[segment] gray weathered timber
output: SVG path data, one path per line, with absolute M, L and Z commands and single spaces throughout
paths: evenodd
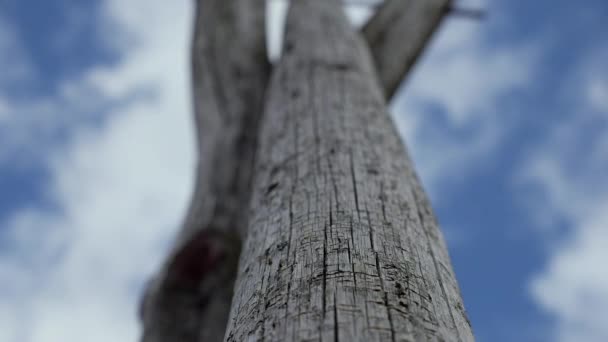
M 337 0 L 293 0 L 288 15 L 283 57 L 275 68 L 268 91 L 265 115 L 261 125 L 259 154 L 256 165 L 248 234 L 239 263 L 239 270 L 225 341 L 474 341 L 445 243 L 411 162 L 387 112 L 384 97 L 378 86 L 370 55 L 363 42 L 347 22 Z
M 362 32 L 369 45 L 377 70 L 380 81 L 385 91 L 386 98 L 391 99 L 401 83 L 424 49 L 433 33 L 439 25 L 441 20 L 448 11 L 452 0 L 386 0 L 363 28 Z
M 242 235 L 245 231 L 258 127 L 269 70 L 265 46 L 264 0 L 198 0 L 192 54 L 193 95 L 199 157 L 194 192 L 187 215 L 175 244 L 158 275 L 150 283 L 142 302 L 141 313 L 144 329 L 142 342 L 193 341 L 221 341 L 224 335 L 231 299 Z

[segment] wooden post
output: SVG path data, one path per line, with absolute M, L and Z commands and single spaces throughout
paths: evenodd
M 381 84 L 385 91 L 386 98 L 390 100 L 422 52 L 443 18 L 447 14 L 452 2 L 451 0 L 386 0 L 371 19 L 363 28 L 362 32 L 368 43 L 373 56 Z
M 258 159 L 256 164 L 248 234 L 240 260 L 238 276 L 225 341 L 306 341 L 310 340 L 355 341 L 474 341 L 464 309 L 445 243 L 406 151 L 387 112 L 385 101 L 368 49 L 346 20 L 338 0 L 292 0 L 287 21 L 284 55 L 275 69 L 268 93 L 265 116 L 261 127 Z
M 241 241 L 247 226 L 247 210 L 250 196 L 251 178 L 256 146 L 258 127 L 269 70 L 265 47 L 264 0 L 197 0 L 195 28 L 192 51 L 193 96 L 199 158 L 194 193 L 183 227 L 164 265 L 156 277 L 150 282 L 141 306 L 144 342 L 178 342 L 221 341 L 224 335 L 231 299 Z

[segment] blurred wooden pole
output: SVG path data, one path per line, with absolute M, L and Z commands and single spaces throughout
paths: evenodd
M 225 341 L 474 341 L 442 234 L 401 140 L 387 112 L 384 93 L 379 87 L 370 54 L 363 41 L 348 23 L 338 0 L 293 0 L 288 14 L 283 57 L 276 67 L 269 87 L 265 114 L 261 127 L 259 153 L 256 165 L 248 235 L 240 260 L 238 277 Z
M 192 47 L 192 73 L 194 106 L 198 153 L 198 162 L 195 187 L 189 210 L 181 231 L 163 267 L 149 285 L 141 307 L 143 330 L 142 342 L 178 342 L 221 341 L 224 335 L 242 237 L 247 227 L 247 214 L 258 127 L 269 70 L 265 41 L 265 0 L 197 0 L 196 5 L 194 36 Z
M 410 70 L 419 57 L 442 20 L 448 12 L 452 2 L 451 0 L 386 0 L 379 7 L 376 13 L 363 28 L 362 32 L 369 45 L 377 69 L 380 82 L 384 90 L 387 100 L 391 99 Z

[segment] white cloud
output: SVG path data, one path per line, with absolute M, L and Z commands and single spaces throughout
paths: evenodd
M 592 58 L 583 61 L 581 68 L 569 82 L 565 82 L 561 92 L 570 96 L 573 106 L 569 109 L 572 113 L 556 126 L 547 139 L 529 156 L 518 182 L 527 186 L 538 186 L 545 196 L 540 202 L 531 203 L 531 211 L 540 216 L 548 226 L 549 258 L 544 269 L 533 277 L 530 283 L 531 295 L 538 305 L 554 316 L 557 322 L 552 340 L 567 342 L 583 341 L 598 342 L 608 340 L 608 326 L 604 323 L 608 313 L 608 273 L 604 271 L 608 255 L 608 185 L 605 180 L 608 170 L 608 157 L 605 152 L 608 146 L 608 117 L 602 103 L 605 94 L 598 93 L 597 85 L 607 84 L 604 54 L 600 51 L 593 54 Z M 556 234 L 552 227 L 560 220 L 566 220 L 568 228 L 567 234 Z
M 443 181 L 456 181 L 470 171 L 470 164 L 478 167 L 485 156 L 495 149 L 515 124 L 504 104 L 504 96 L 510 92 L 523 88 L 528 84 L 535 59 L 535 50 L 527 46 L 514 46 L 498 47 L 494 45 L 488 46 L 484 44 L 485 34 L 489 30 L 483 26 L 490 23 L 448 18 L 443 24 L 393 102 L 392 109 L 397 126 L 407 142 L 425 184 L 434 198 Z M 439 109 L 440 114 L 433 113 L 433 109 Z M 440 124 L 442 118 L 445 125 Z M 482 5 L 476 3 L 476 8 Z
M 372 6 L 359 5 L 353 4 L 355 5 L 349 5 L 345 7 L 345 10 L 347 15 L 354 27 L 360 28 L 364 25 L 374 12 Z
M 267 18 L 266 23 L 267 43 L 268 53 L 270 60 L 275 61 L 281 56 L 286 16 L 288 8 L 288 2 L 283 0 L 268 0 L 266 3 L 266 14 Z
M 531 295 L 539 305 L 557 318 L 557 324 L 554 332 L 556 341 L 570 342 L 581 341 L 606 341 L 608 337 L 608 329 L 603 319 L 608 316 L 608 274 L 604 271 L 608 253 L 606 247 L 608 243 L 608 188 L 603 183 L 603 176 L 591 177 L 581 177 L 564 172 L 572 161 L 557 154 L 558 164 L 548 159 L 556 157 L 558 147 L 549 147 L 536 153 L 527 174 L 530 181 L 541 185 L 545 192 L 547 201 L 531 206 L 534 211 L 546 211 L 542 216 L 553 218 L 544 221 L 552 225 L 556 220 L 555 216 L 565 218 L 569 223 L 569 232 L 565 234 L 553 234 L 554 238 L 550 238 L 550 255 L 545 268 L 530 281 Z M 607 164 L 605 160 L 594 160 L 591 165 L 582 162 L 582 167 L 595 167 L 600 163 Z M 608 168 L 604 167 L 604 175 L 608 172 Z M 545 166 L 535 167 L 541 163 Z
M 0 16 L 0 71 L 0 89 L 3 93 L 0 97 L 0 167 L 9 164 L 13 167 L 16 165 L 44 163 L 50 147 L 60 145 L 62 138 L 100 118 L 102 108 L 114 105 L 100 89 L 89 80 L 89 76 L 80 76 L 65 81 L 49 94 L 24 96 L 24 89 L 39 82 L 36 68 L 30 60 L 30 51 L 26 51 L 20 42 L 19 36 L 11 23 Z M 22 94 L 19 96 L 12 96 L 15 91 Z
M 608 81 L 604 80 L 594 80 L 589 86 L 588 92 L 589 100 L 596 110 L 600 110 L 604 112 L 608 112 Z
M 84 82 L 76 80 L 68 81 L 64 85 L 65 90 L 71 89 L 70 93 L 66 91 L 55 95 L 20 99 L 0 98 L 0 165 L 7 164 L 28 164 L 45 162 L 49 147 L 62 143 L 59 137 L 66 133 L 70 133 L 88 125 L 100 117 L 99 111 L 102 106 L 112 104 L 101 97 L 104 95 Z M 37 139 L 32 139 L 33 135 Z
M 608 326 L 604 323 L 608 313 L 608 275 L 605 270 L 605 263 L 608 257 L 606 249 L 608 245 L 608 197 L 602 200 L 597 207 L 597 213 L 592 213 L 588 217 L 577 220 L 576 231 L 571 239 L 555 250 L 544 272 L 531 283 L 531 290 L 534 297 L 543 308 L 555 314 L 558 318 L 559 322 L 556 330 L 557 340 L 566 342 L 575 341 L 601 342 L 608 340 Z
M 586 74 L 586 94 L 587 100 L 591 109 L 601 113 L 604 117 L 608 116 L 608 78 L 604 76 L 608 69 L 603 61 L 608 57 L 608 49 L 599 52 L 588 61 L 589 69 Z
M 5 122 L 6 127 L 21 127 L 18 134 L 3 138 L 13 146 L 4 148 L 13 152 L 28 144 L 40 149 L 51 171 L 51 179 L 47 194 L 57 209 L 24 208 L 3 223 L 5 240 L 10 249 L 0 253 L 0 270 L 3 279 L 11 279 L 10 283 L 0 284 L 0 340 L 9 342 L 132 341 L 137 340 L 138 326 L 135 312 L 139 298 L 139 286 L 159 264 L 173 233 L 178 227 L 191 190 L 194 162 L 194 148 L 190 114 L 188 65 L 191 10 L 189 2 L 107 0 L 102 4 L 104 25 L 113 32 L 105 34 L 108 42 L 115 33 L 120 42 L 111 46 L 122 51 L 122 59 L 114 66 L 96 66 L 77 79 L 68 81 L 55 94 L 28 105 L 9 103 L 4 107 L 38 114 L 27 119 L 11 115 Z M 48 124 L 70 128 L 69 140 L 65 145 L 48 147 L 32 138 L 38 133 L 32 129 Z M 70 121 L 94 111 L 107 111 L 100 125 L 80 125 Z M 125 36 L 133 45 L 123 44 Z

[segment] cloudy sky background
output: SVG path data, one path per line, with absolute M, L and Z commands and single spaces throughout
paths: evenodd
M 139 331 L 135 312 L 142 283 L 156 269 L 183 216 L 193 183 L 194 147 L 190 113 L 188 49 L 192 19 L 192 1 L 133 0 L 59 1 L 0 0 L 0 342 L 135 341 Z M 486 9 L 488 15 L 482 22 L 449 16 L 391 106 L 397 124 L 409 146 L 449 242 L 451 255 L 478 341 L 608 341 L 608 181 L 608 40 L 608 4 L 603 0 L 570 1 L 562 0 L 457 1 L 460 6 Z M 271 48 L 277 55 L 281 7 L 281 0 L 272 0 Z M 365 10 L 351 9 L 354 20 L 363 20 Z

